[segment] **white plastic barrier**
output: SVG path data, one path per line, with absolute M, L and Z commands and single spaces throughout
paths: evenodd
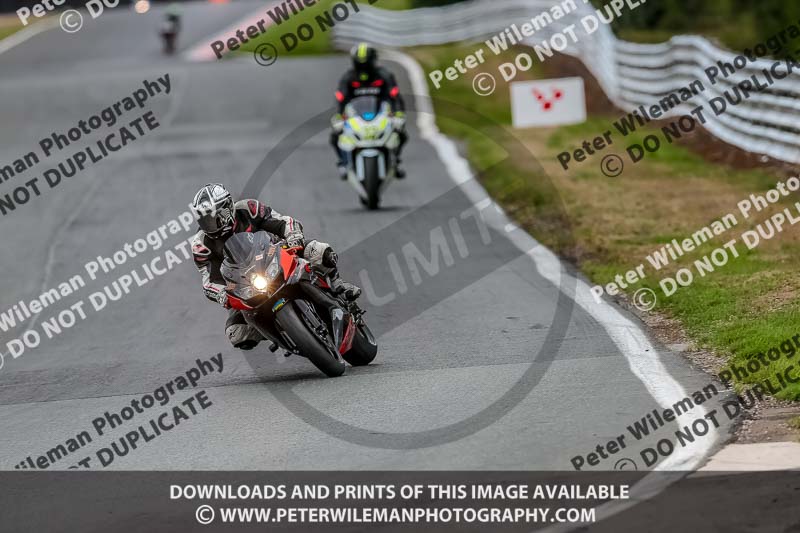
M 706 129 L 718 138 L 742 149 L 792 163 L 800 162 L 800 70 L 762 92 L 753 94 L 737 106 L 728 105 L 727 111 L 717 116 L 710 111 L 709 102 L 737 84 L 757 74 L 763 80 L 762 70 L 770 68 L 775 61 L 762 59 L 753 62 L 726 78 L 721 77 L 715 85 L 710 84 L 704 70 L 721 62 L 732 63 L 737 54 L 716 46 L 700 36 L 676 36 L 666 43 L 647 45 L 618 40 L 606 24 L 588 36 L 580 27 L 580 19 L 594 13 L 594 8 L 578 0 L 576 10 L 544 27 L 524 42 L 529 45 L 539 44 L 573 23 L 577 26 L 578 43 L 571 43 L 564 52 L 581 60 L 597 80 L 611 101 L 623 110 L 632 111 L 642 105 L 648 108 L 670 94 L 700 79 L 706 89 L 687 102 L 674 108 L 664 116 L 681 116 L 702 105 L 705 109 Z M 552 7 L 556 2 L 552 0 L 473 0 L 446 6 L 402 11 L 388 11 L 365 5 L 357 16 L 351 17 L 334 28 L 334 41 L 343 47 L 362 40 L 388 47 L 403 47 L 465 41 L 480 42 L 513 24 L 521 25 Z

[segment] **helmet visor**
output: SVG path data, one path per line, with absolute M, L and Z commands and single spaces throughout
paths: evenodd
M 198 219 L 199 228 L 210 237 L 215 238 L 221 236 L 232 228 L 231 218 L 228 213 L 224 213 L 228 209 L 223 209 L 213 213 L 208 213 L 202 214 Z

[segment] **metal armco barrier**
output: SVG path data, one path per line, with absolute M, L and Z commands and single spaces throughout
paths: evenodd
M 596 12 L 593 7 L 578 1 L 576 10 L 542 28 L 522 43 L 531 46 L 538 44 L 573 24 L 577 27 L 578 42 L 571 42 L 563 52 L 580 59 L 597 80 L 611 101 L 621 109 L 630 112 L 642 106 L 656 105 L 666 96 L 700 79 L 706 88 L 689 101 L 675 107 L 663 116 L 681 116 L 702 105 L 707 110 L 711 109 L 710 102 L 716 98 L 724 98 L 737 84 L 751 80 L 751 76 L 761 76 L 774 65 L 774 60 L 758 59 L 711 85 L 703 70 L 723 62 L 732 63 L 738 54 L 718 47 L 705 38 L 697 36 L 677 36 L 663 44 L 636 44 L 617 39 L 608 25 L 601 25 L 594 33 L 587 35 L 580 25 L 581 19 Z M 335 42 L 342 48 L 362 39 L 386 47 L 404 47 L 474 40 L 476 49 L 482 45 L 480 41 L 496 34 L 512 24 L 522 25 L 556 4 L 551 0 L 475 0 L 448 6 L 401 11 L 388 11 L 365 5 L 357 16 L 342 22 L 334 28 Z M 706 113 L 705 129 L 718 138 L 741 149 L 792 163 L 800 163 L 800 71 L 794 73 L 751 96 L 735 106 L 728 104 L 725 113 Z M 790 42 L 790 49 L 800 48 L 800 39 Z

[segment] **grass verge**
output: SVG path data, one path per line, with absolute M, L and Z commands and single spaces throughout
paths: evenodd
M 360 15 L 351 5 L 340 0 L 318 0 L 316 4 L 290 17 L 287 21 L 268 27 L 266 32 L 242 46 L 240 51 L 252 53 L 261 43 L 270 43 L 278 49 L 279 57 L 292 57 L 323 54 L 334 51 L 331 41 L 331 23 L 336 24 L 336 20 L 331 12 L 331 8 L 340 3 L 347 8 L 347 20 L 356 18 Z M 410 5 L 410 0 L 373 0 L 372 5 L 381 9 L 394 10 L 407 9 Z M 302 24 L 312 27 L 312 35 L 305 40 L 295 39 L 286 36 L 290 34 L 298 36 L 298 29 Z M 369 4 L 368 0 L 359 0 L 357 4 Z M 307 32 L 302 35 L 307 36 Z
M 0 39 L 2 39 L 24 28 L 23 27 L 20 22 L 19 18 L 13 15 L 0 15 Z
M 525 168 L 524 159 L 512 153 L 498 170 L 478 174 L 483 186 L 522 227 L 548 246 L 577 264 L 594 283 L 604 284 L 645 262 L 647 277 L 625 289 L 629 296 L 642 287 L 653 289 L 660 298 L 656 310 L 678 320 L 700 349 L 710 350 L 728 360 L 720 363 L 744 365 L 753 354 L 765 352 L 800 333 L 800 278 L 798 261 L 800 246 L 798 230 L 789 228 L 749 252 L 738 237 L 746 230 L 800 199 L 797 194 L 747 220 L 737 211 L 737 203 L 753 193 L 763 193 L 775 186 L 780 177 L 761 170 L 738 171 L 710 163 L 681 146 L 667 145 L 638 164 L 631 165 L 616 179 L 601 174 L 599 157 L 564 172 L 555 157 L 559 152 L 580 147 L 582 142 L 608 131 L 618 116 L 593 116 L 584 124 L 553 129 L 514 130 L 512 134 L 536 155 L 542 168 Z M 454 81 L 445 81 L 438 91 L 428 80 L 431 95 L 482 112 L 490 121 L 510 126 L 509 90 L 498 74 L 498 87 L 494 94 L 484 98 L 473 93 L 471 83 L 477 70 Z M 656 273 L 645 258 L 674 238 L 681 241 L 730 212 L 735 214 L 739 224 Z M 441 131 L 463 142 L 467 158 L 478 170 L 487 167 L 487 155 L 511 151 L 492 139 L 486 124 L 455 124 L 439 117 Z M 475 50 L 476 45 L 448 45 L 410 50 L 426 71 L 445 68 Z M 741 255 L 704 277 L 698 276 L 694 262 L 734 238 Z M 683 267 L 695 271 L 695 282 L 666 298 L 657 284 Z M 785 371 L 792 363 L 784 358 L 737 382 L 740 389 Z M 655 130 L 643 129 L 625 138 L 614 136 L 621 145 L 610 149 L 624 157 L 624 148 Z M 496 64 L 513 60 L 516 50 L 488 59 L 481 71 L 497 73 Z M 800 393 L 800 384 L 793 384 L 776 395 L 783 399 L 796 399 Z M 515 81 L 533 78 L 542 74 L 535 68 Z

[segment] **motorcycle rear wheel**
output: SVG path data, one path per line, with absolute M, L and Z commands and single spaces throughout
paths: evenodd
M 369 364 L 373 361 L 377 354 L 378 348 L 377 344 L 371 331 L 365 323 L 363 326 L 358 326 L 353 341 L 351 348 L 343 356 L 348 363 L 353 366 L 364 366 Z
M 276 322 L 288 335 L 294 342 L 301 354 L 310 360 L 315 366 L 329 377 L 341 376 L 345 371 L 346 365 L 339 355 L 334 353 L 323 343 L 298 314 L 293 305 L 285 305 L 275 316 Z

